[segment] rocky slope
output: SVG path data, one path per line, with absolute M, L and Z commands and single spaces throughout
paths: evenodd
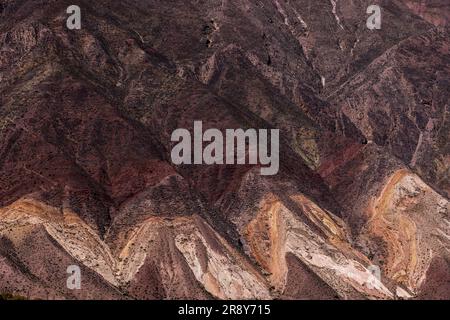
M 369 31 L 366 26 L 368 1 L 245 0 L 177 1 L 125 0 L 77 1 L 82 11 L 82 30 L 68 30 L 66 25 L 68 1 L 0 0 L 0 292 L 43 299 L 378 299 L 449 298 L 450 196 L 449 92 L 450 51 L 448 20 L 449 10 L 444 1 L 377 1 L 382 8 L 382 29 Z M 277 176 L 261 177 L 258 165 L 173 165 L 170 159 L 172 132 L 178 128 L 192 129 L 195 120 L 201 120 L 206 128 L 279 128 L 281 133 L 280 170 Z M 69 290 L 66 285 L 69 265 L 81 266 L 82 290 Z

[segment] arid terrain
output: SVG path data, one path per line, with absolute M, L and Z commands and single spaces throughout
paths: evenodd
M 38 299 L 450 299 L 450 2 L 446 0 L 175 0 L 171 1 L 153 0 L 0 0 L 0 295 Z M 280 130 L 279 174 L 262 177 L 259 165 L 173 165 L 171 133 L 178 128 L 191 129 L 198 119 L 208 128 L 226 129 L 275 128 Z M 373 4 L 381 6 L 381 29 L 369 30 L 367 8 Z M 67 287 L 67 267 L 75 265 L 81 268 L 81 288 L 73 290 Z M 81 30 L 67 28 L 68 7 L 75 4 L 81 8 Z

